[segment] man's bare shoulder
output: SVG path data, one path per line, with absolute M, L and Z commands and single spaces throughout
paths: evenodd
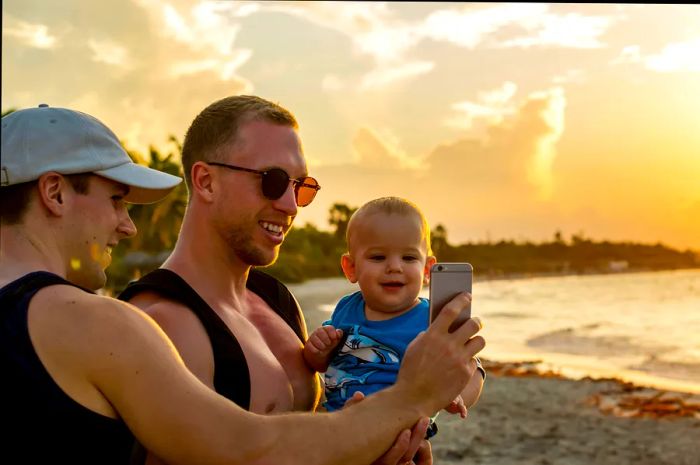
M 172 328 L 200 326 L 201 324 L 196 316 L 188 306 L 180 302 L 165 297 L 153 291 L 145 291 L 131 298 L 128 302 L 137 307 L 146 313 L 168 332 L 168 329 Z
M 110 336 L 121 330 L 133 330 L 140 331 L 152 325 L 151 321 L 133 305 L 113 298 L 90 293 L 69 285 L 55 285 L 40 289 L 30 303 L 28 319 L 33 334 L 45 331 L 49 334 L 53 333 L 57 335 L 75 333 L 77 341 L 84 341 L 89 344 L 97 343 L 105 337 Z M 59 337 L 52 337 L 49 339 L 59 339 Z
M 137 308 L 127 303 L 112 298 L 89 293 L 68 285 L 56 285 L 41 289 L 30 302 L 28 313 L 28 330 L 34 349 L 47 370 L 63 389 L 86 406 L 94 402 L 95 394 L 89 394 L 96 388 L 100 390 L 111 383 L 120 386 L 140 371 L 145 377 L 145 371 L 140 369 L 141 364 L 166 364 L 168 359 L 177 360 L 173 346 L 158 328 L 155 322 Z
M 174 344 L 187 367 L 203 382 L 213 388 L 214 356 L 210 340 L 204 325 L 190 308 L 184 304 L 164 297 L 155 292 L 145 291 L 133 297 L 129 302 L 142 310 L 154 320 L 167 335 Z
M 60 316 L 55 314 L 59 313 L 63 316 L 73 316 L 88 317 L 92 316 L 109 318 L 115 314 L 111 312 L 119 310 L 130 312 L 136 311 L 133 306 L 113 298 L 91 293 L 70 285 L 58 284 L 44 287 L 36 293 L 30 304 L 30 310 L 34 313 L 45 313 L 47 317 Z

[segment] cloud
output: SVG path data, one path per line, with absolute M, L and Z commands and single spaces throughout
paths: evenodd
M 473 49 L 482 44 L 486 37 L 504 27 L 511 24 L 521 24 L 528 28 L 532 28 L 541 20 L 537 19 L 547 11 L 548 7 L 543 4 L 505 4 L 499 5 L 475 8 L 471 6 L 460 9 L 447 9 L 434 12 L 427 17 L 420 29 L 424 36 L 436 40 L 449 42 L 466 48 Z
M 528 48 L 533 47 L 598 48 L 604 45 L 598 40 L 609 28 L 615 18 L 606 16 L 589 16 L 576 13 L 571 13 L 563 15 L 550 12 L 550 7 L 545 4 L 524 4 L 512 3 L 476 8 L 471 6 L 460 9 L 449 9 L 437 11 L 429 15 L 421 29 L 424 35 L 433 39 L 449 42 L 471 49 L 484 45 L 507 48 L 512 47 Z
M 487 191 L 494 186 L 501 186 L 498 191 L 512 194 L 515 189 L 520 196 L 547 198 L 552 194 L 552 166 L 556 153 L 556 144 L 564 131 L 564 116 L 565 98 L 562 88 L 554 88 L 549 90 L 532 93 L 517 107 L 498 122 L 489 126 L 486 137 L 479 138 L 465 138 L 438 146 L 426 159 L 431 175 L 443 180 L 452 179 L 455 193 L 463 186 L 458 180 L 465 174 L 469 174 L 469 182 Z
M 387 3 L 379 2 L 263 2 L 260 7 L 265 11 L 275 11 L 292 15 L 322 27 L 336 31 L 348 37 L 352 40 L 357 52 L 371 56 L 378 63 L 389 61 L 397 62 L 402 60 L 405 53 L 415 45 L 421 38 L 416 22 L 401 21 Z
M 557 154 L 556 145 L 564 131 L 564 112 L 566 104 L 563 90 L 559 87 L 533 94 L 528 106 L 522 112 L 533 111 L 532 118 L 541 117 L 548 130 L 541 133 L 536 143 L 534 155 L 528 170 L 528 174 L 532 183 L 538 186 L 540 198 L 547 199 L 551 197 L 553 189 L 553 174 L 552 170 L 554 161 Z
M 360 84 L 360 90 L 367 90 L 381 88 L 395 82 L 404 80 L 410 77 L 421 75 L 430 72 L 434 67 L 434 63 L 422 61 L 423 62 L 415 62 L 407 63 L 392 67 L 388 66 L 381 66 L 364 75 Z
M 222 80 L 242 80 L 237 74 L 238 69 L 250 59 L 253 53 L 251 49 L 235 48 L 235 41 L 241 26 L 234 21 L 259 11 L 258 4 L 241 4 L 233 2 L 201 2 L 194 5 L 187 3 L 175 4 L 157 0 L 138 0 L 139 4 L 146 10 L 155 31 L 165 39 L 174 40 L 182 45 L 176 58 L 166 67 L 165 76 L 172 78 L 205 72 L 212 72 Z
M 334 74 L 329 74 L 323 77 L 321 84 L 321 87 L 324 91 L 331 92 L 342 90 L 346 88 L 345 82 L 341 78 Z
M 340 165 L 315 166 L 313 171 L 324 187 L 323 197 L 303 215 L 317 224 L 325 224 L 327 208 L 322 199 L 331 203 L 343 199 L 352 199 L 356 206 L 373 198 L 388 195 L 402 196 L 416 202 L 427 212 L 430 224 L 442 223 L 448 230 L 469 231 L 474 229 L 473 219 L 478 218 L 479 224 L 489 224 L 496 237 L 536 237 L 541 234 L 543 224 L 552 224 L 551 232 L 557 228 L 556 221 L 561 217 L 555 205 L 548 200 L 554 192 L 554 160 L 557 155 L 556 146 L 564 130 L 564 109 L 566 101 L 563 89 L 557 87 L 523 96 L 518 103 L 514 102 L 514 90 L 509 84 L 480 94 L 487 102 L 509 102 L 514 111 L 488 127 L 486 131 L 439 144 L 423 157 L 406 154 L 400 147 L 402 142 L 390 133 L 361 127 L 353 139 L 354 160 Z M 474 231 L 482 240 L 484 230 Z
M 43 24 L 33 23 L 26 22 L 15 18 L 9 15 L 4 15 L 3 28 L 3 36 L 15 37 L 28 46 L 40 49 L 53 49 L 57 44 L 57 37 L 49 33 L 49 27 Z
M 614 64 L 642 64 L 646 69 L 661 73 L 688 72 L 700 72 L 700 37 L 685 41 L 666 44 L 659 54 L 643 54 L 640 45 L 630 45 L 623 48 L 620 53 L 612 62 Z
M 645 66 L 649 69 L 660 72 L 679 72 L 683 71 L 696 72 L 700 72 L 700 37 L 688 41 L 669 44 L 665 46 L 661 53 L 649 56 L 645 60 Z
M 612 62 L 613 64 L 634 63 L 638 63 L 642 61 L 641 50 L 638 45 L 631 45 L 623 47 L 618 57 L 615 58 Z
M 253 92 L 253 83 L 239 75 L 239 70 L 252 56 L 252 50 L 237 45 L 239 25 L 243 18 L 259 9 L 251 3 L 144 0 L 124 1 L 104 0 L 108 2 L 86 2 L 80 6 L 80 14 L 68 14 L 72 11 L 51 2 L 39 10 L 21 1 L 12 6 L 18 12 L 4 15 L 3 71 L 9 66 L 13 72 L 3 75 L 3 100 L 9 106 L 20 108 L 34 106 L 41 102 L 80 110 L 100 118 L 131 148 L 146 154 L 150 143 L 168 150 L 167 139 L 172 134 L 181 140 L 193 117 L 212 102 L 226 96 Z M 51 47 L 48 54 L 36 47 Z M 80 79 L 75 79 L 75 70 L 80 70 Z M 119 11 L 118 19 L 113 12 Z
M 535 47 L 557 47 L 591 49 L 605 46 L 599 39 L 608 29 L 613 21 L 612 17 L 598 16 L 585 16 L 574 13 L 563 15 L 545 14 L 539 15 L 532 25 L 525 24 L 526 29 L 529 29 L 529 34 L 504 41 L 500 46 L 507 47 L 520 47 L 524 48 Z
M 514 82 L 507 81 L 499 88 L 490 91 L 480 92 L 477 96 L 477 102 L 463 101 L 452 104 L 452 108 L 459 113 L 449 117 L 444 121 L 447 126 L 459 129 L 471 129 L 476 121 L 483 121 L 488 124 L 496 124 L 503 120 L 504 117 L 514 112 L 516 108 L 512 100 L 517 90 L 517 86 Z
M 120 67 L 128 67 L 128 52 L 125 47 L 111 40 L 88 39 L 88 47 L 92 50 L 93 54 L 92 58 L 94 61 Z
M 552 83 L 558 85 L 562 85 L 570 83 L 580 84 L 584 82 L 586 77 L 586 73 L 581 69 L 571 69 L 559 74 L 552 77 Z
M 380 134 L 375 130 L 370 129 L 364 126 L 358 130 L 351 144 L 356 155 L 355 160 L 356 164 L 361 166 L 366 169 L 377 170 L 385 170 L 394 171 L 398 169 L 411 169 L 416 167 L 414 160 L 410 159 L 400 147 L 400 143 L 397 137 L 393 134 L 386 130 Z
M 600 37 L 607 31 L 614 19 L 606 16 L 592 16 L 574 13 L 564 15 L 551 12 L 547 4 L 521 4 L 471 5 L 442 9 L 414 19 L 399 19 L 396 7 L 389 3 L 317 2 L 262 2 L 259 11 L 274 11 L 292 15 L 322 27 L 339 32 L 351 40 L 357 53 L 373 58 L 374 66 L 361 77 L 358 90 L 363 91 L 383 88 L 417 75 L 426 74 L 434 70 L 436 65 L 431 61 L 414 59 L 411 54 L 418 45 L 426 41 L 446 42 L 470 49 L 481 47 L 521 48 L 538 47 L 589 48 L 601 47 Z M 337 90 L 337 81 L 325 81 L 324 91 Z

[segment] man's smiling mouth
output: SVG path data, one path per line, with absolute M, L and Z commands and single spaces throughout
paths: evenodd
M 284 227 L 280 225 L 264 221 L 260 221 L 259 224 L 267 231 L 275 235 L 280 235 L 284 232 Z

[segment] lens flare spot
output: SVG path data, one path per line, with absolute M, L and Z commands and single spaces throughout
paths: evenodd
M 93 260 L 99 262 L 101 261 L 102 255 L 99 247 L 97 243 L 92 243 L 90 247 L 90 255 L 92 259 Z
M 81 260 L 77 258 L 71 258 L 70 263 L 71 269 L 75 271 L 79 270 L 81 267 Z

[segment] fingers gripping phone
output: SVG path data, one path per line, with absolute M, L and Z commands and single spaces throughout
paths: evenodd
M 429 298 L 430 302 L 430 321 L 432 322 L 437 316 L 442 308 L 457 295 L 462 292 L 472 292 L 473 268 L 471 264 L 467 263 L 436 263 L 431 267 L 430 278 Z M 450 327 L 450 333 L 460 326 L 471 317 L 471 303 L 457 318 Z

